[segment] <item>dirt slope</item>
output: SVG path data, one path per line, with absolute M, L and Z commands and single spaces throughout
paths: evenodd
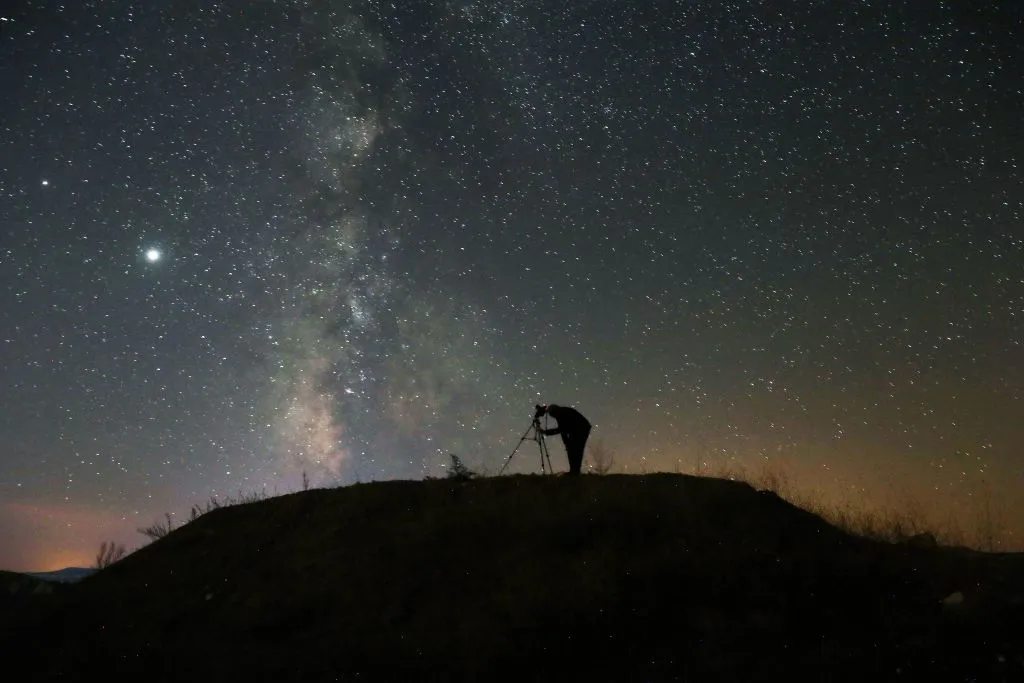
M 1020 556 L 881 544 L 850 536 L 771 494 L 729 481 L 661 474 L 580 478 L 516 476 L 469 481 L 384 482 L 304 492 L 213 511 L 69 589 L 7 609 L 0 625 L 5 670 L 19 673 L 17 680 L 286 680 L 416 681 L 525 680 L 656 681 L 683 680 L 898 681 L 1024 680 L 1024 559 Z

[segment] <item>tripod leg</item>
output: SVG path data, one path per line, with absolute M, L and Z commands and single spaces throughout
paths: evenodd
M 522 444 L 527 438 L 531 430 L 535 429 L 535 425 L 532 424 L 524 433 L 516 446 L 510 454 L 503 465 L 503 467 L 499 470 L 498 477 L 502 474 L 514 455 Z M 536 434 L 535 436 L 532 438 L 536 438 Z
M 538 433 L 538 438 L 537 438 L 539 446 L 542 472 L 554 474 L 553 469 L 551 465 L 548 448 L 543 433 Z M 545 469 L 545 459 L 547 462 L 547 469 Z

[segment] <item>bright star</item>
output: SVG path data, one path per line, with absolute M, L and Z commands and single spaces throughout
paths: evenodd
M 160 260 L 162 256 L 162 254 L 160 250 L 156 248 L 149 248 L 145 253 L 145 257 L 148 262 L 154 263 Z

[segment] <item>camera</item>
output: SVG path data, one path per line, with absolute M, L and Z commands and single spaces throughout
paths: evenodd
M 541 469 L 543 473 L 553 472 L 547 447 L 544 438 L 549 430 L 541 425 L 540 418 L 548 413 L 549 404 L 535 404 L 535 410 L 530 427 L 526 430 L 515 448 L 505 461 L 498 474 L 501 475 L 524 441 L 529 440 L 535 441 L 539 446 L 541 457 Z M 557 433 L 557 429 L 552 431 Z

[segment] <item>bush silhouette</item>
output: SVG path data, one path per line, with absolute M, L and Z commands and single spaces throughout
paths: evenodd
M 479 476 L 477 473 L 469 469 L 456 454 L 449 454 L 452 461 L 451 468 L 447 471 L 446 478 L 461 481 L 468 481 Z
M 103 569 L 115 563 L 126 555 L 126 550 L 124 545 L 103 541 L 97 554 L 95 565 L 96 569 Z

